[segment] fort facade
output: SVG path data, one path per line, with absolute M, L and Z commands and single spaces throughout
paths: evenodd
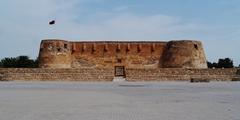
M 40 47 L 39 58 L 39 67 L 42 68 L 113 68 L 118 67 L 129 68 L 135 68 L 139 69 L 142 68 L 146 69 L 151 68 L 151 69 L 164 68 L 207 68 L 207 64 L 202 43 L 199 41 L 185 40 L 164 42 L 154 41 L 85 41 L 73 42 L 62 40 L 51 39 L 49 40 L 42 40 Z
M 189 81 L 193 80 L 208 81 L 212 80 L 223 81 L 240 81 L 240 69 L 235 68 L 221 69 L 208 69 L 202 43 L 198 41 L 187 40 L 163 42 L 155 41 L 91 41 L 72 42 L 64 40 L 52 40 L 44 40 L 41 42 L 39 56 L 39 68 L 0 68 L 0 81 L 23 80 L 31 80 L 44 81 L 46 80 L 53 81 L 113 81 L 117 78 L 123 78 L 127 81 Z

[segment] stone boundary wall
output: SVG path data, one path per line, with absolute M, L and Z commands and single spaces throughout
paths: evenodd
M 114 70 L 112 69 L 49 69 L 33 68 L 35 69 L 29 68 L 4 68 L 0 69 L 0 81 L 10 81 L 15 80 L 34 81 L 112 81 L 114 77 Z
M 126 69 L 126 77 L 128 80 L 129 81 L 188 81 L 192 79 L 193 78 L 199 79 L 203 79 L 221 81 L 232 81 L 233 78 L 240 78 L 240 72 L 239 74 L 240 69 L 231 68 L 229 69 L 182 69 L 170 68 L 166 68 L 164 69 Z
M 114 78 L 114 69 L 97 69 L 93 68 L 71 69 L 52 69 L 32 68 L 0 68 L 0 81 L 10 81 L 14 80 L 33 81 L 112 81 Z M 129 81 L 188 81 L 192 78 L 213 80 L 222 81 L 230 81 L 234 79 L 240 80 L 240 69 L 234 69 L 236 68 L 228 69 L 184 69 L 168 68 L 164 68 L 162 69 L 125 69 L 126 76 L 126 80 Z

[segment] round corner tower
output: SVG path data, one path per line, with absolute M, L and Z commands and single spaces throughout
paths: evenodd
M 71 68 L 71 46 L 69 42 L 68 41 L 60 40 L 53 40 L 47 39 L 49 40 L 42 40 L 41 45 L 40 43 L 39 60 L 39 67 L 42 68 Z
M 166 68 L 207 68 L 207 64 L 206 59 L 204 52 L 204 50 L 201 42 L 200 41 L 182 40 L 180 41 L 171 41 L 167 43 L 166 50 L 163 56 L 163 67 Z

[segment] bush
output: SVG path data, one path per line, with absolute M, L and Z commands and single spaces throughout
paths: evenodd
M 218 63 L 212 62 L 214 63 L 208 62 L 207 61 L 208 67 L 209 68 L 214 68 L 212 67 L 217 68 L 233 68 L 234 67 L 233 62 L 234 61 L 229 58 L 223 58 L 225 59 L 220 59 L 219 58 Z
M 226 59 L 219 59 L 218 63 L 218 67 L 221 68 L 233 68 L 234 67 L 233 62 L 234 61 L 229 58 L 224 58 Z
M 19 57 L 15 57 L 5 58 L 0 61 L 0 63 L 1 67 L 8 68 L 37 68 L 38 66 L 38 60 L 33 60 L 28 58 L 30 57 L 27 56 L 17 56 Z

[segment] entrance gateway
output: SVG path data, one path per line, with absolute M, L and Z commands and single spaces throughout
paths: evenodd
M 125 77 L 125 70 L 124 66 L 115 66 L 115 76 L 118 77 Z
M 124 66 L 115 66 L 115 76 L 113 80 L 115 82 L 121 82 L 126 81 L 125 77 L 126 77 L 125 73 L 125 69 Z

